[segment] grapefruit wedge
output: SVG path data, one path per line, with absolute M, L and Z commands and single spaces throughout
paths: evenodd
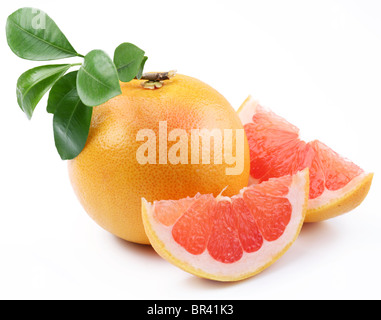
M 373 173 L 367 173 L 357 165 L 342 157 L 320 141 L 306 142 L 299 138 L 299 129 L 271 111 L 261 106 L 250 96 L 237 111 L 242 122 L 249 141 L 251 165 L 251 184 L 261 183 L 271 178 L 292 174 L 307 167 L 310 169 L 310 190 L 307 215 L 304 222 L 316 222 L 326 220 L 348 212 L 360 205 L 369 192 L 373 177 Z
M 210 194 L 198 194 L 194 197 L 177 200 L 166 200 L 149 203 L 142 198 L 142 216 L 146 233 L 153 247 L 158 254 L 176 266 L 199 277 L 221 281 L 237 281 L 253 276 L 265 269 L 282 256 L 296 239 L 302 226 L 305 216 L 308 201 L 309 177 L 308 169 L 291 176 L 287 176 L 244 188 L 238 195 L 231 197 L 220 196 L 216 197 Z

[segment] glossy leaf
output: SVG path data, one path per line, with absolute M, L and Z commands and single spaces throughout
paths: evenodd
M 30 120 L 37 105 L 41 99 L 49 89 L 53 86 L 55 82 L 65 74 L 71 66 L 70 64 L 62 64 L 60 65 L 49 65 L 37 67 L 29 70 L 22 74 L 18 80 L 17 85 L 17 99 L 18 103 L 21 108 L 26 114 Z
M 84 62 L 78 72 L 77 81 L 77 87 L 78 93 L 83 103 L 88 106 L 97 106 L 122 93 L 121 91 L 118 74 L 115 66 L 111 59 L 104 51 L 98 50 L 93 50 L 85 56 Z
M 48 105 L 48 109 L 54 112 L 53 124 L 55 144 L 58 152 L 62 160 L 68 160 L 73 159 L 78 156 L 85 146 L 88 137 L 92 116 L 93 108 L 84 105 L 79 97 L 76 87 L 77 70 L 68 74 L 55 84 L 50 93 Z
M 124 82 L 128 82 L 135 78 L 138 74 L 141 69 L 143 60 L 144 60 L 145 56 L 144 57 L 145 52 L 136 46 L 130 43 L 123 43 L 117 47 L 114 54 L 114 63 L 118 71 L 119 79 Z
M 78 71 L 74 71 L 67 74 L 58 80 L 51 89 L 49 95 L 47 108 L 47 112 L 53 114 L 59 107 L 63 103 L 67 103 L 67 101 L 77 100 L 78 96 L 76 85 L 76 80 Z
M 145 56 L 144 57 L 141 63 L 140 68 L 136 76 L 137 79 L 141 79 L 141 78 L 143 74 L 145 64 L 148 58 L 149 57 Z
M 6 33 L 8 44 L 11 49 L 15 54 L 24 59 L 39 61 L 43 61 L 59 59 L 77 56 L 80 56 L 72 46 L 53 20 L 44 12 L 38 9 L 30 8 L 21 8 L 8 17 L 6 25 Z

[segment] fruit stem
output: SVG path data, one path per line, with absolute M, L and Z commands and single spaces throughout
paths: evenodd
M 150 72 L 144 73 L 140 79 L 141 80 L 145 80 L 154 82 L 159 81 L 168 80 L 174 77 L 175 76 L 177 71 L 175 70 L 170 70 L 172 71 L 164 72 Z
M 173 70 L 172 71 L 164 72 L 152 72 L 144 73 L 140 79 L 141 80 L 145 80 L 147 81 L 141 83 L 142 87 L 146 89 L 157 89 L 162 87 L 164 83 L 164 80 L 168 80 L 175 76 L 177 71 Z

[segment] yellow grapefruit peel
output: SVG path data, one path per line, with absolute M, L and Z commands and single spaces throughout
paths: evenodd
M 360 205 L 364 200 L 369 192 L 372 182 L 374 174 L 372 173 L 362 175 L 360 181 L 348 192 L 339 198 L 336 198 L 324 205 L 313 208 L 309 206 L 306 217 L 305 222 L 309 223 L 314 222 L 318 222 L 330 219 L 339 216 L 348 212 L 354 209 Z

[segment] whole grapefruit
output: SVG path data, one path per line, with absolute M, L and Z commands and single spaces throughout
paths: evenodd
M 249 151 L 246 135 L 240 153 L 235 155 L 242 164 L 242 170 L 234 175 L 228 174 L 226 169 L 235 167 L 231 161 L 216 161 L 213 137 L 210 141 L 210 164 L 202 158 L 203 150 L 199 149 L 199 163 L 195 163 L 192 153 L 191 131 L 195 129 L 218 129 L 222 132 L 227 129 L 237 132 L 243 129 L 240 119 L 228 101 L 212 87 L 192 77 L 178 74 L 166 82 L 162 87 L 152 90 L 143 87 L 140 79 L 121 84 L 122 94 L 95 108 L 87 143 L 80 155 L 68 164 L 70 179 L 75 192 L 85 210 L 102 228 L 125 240 L 138 243 L 149 244 L 143 225 L 141 214 L 141 197 L 151 202 L 156 200 L 169 199 L 175 200 L 201 193 L 218 195 L 225 188 L 224 195 L 233 196 L 248 184 L 250 169 Z M 185 153 L 189 162 L 172 163 L 165 155 L 180 139 L 167 140 L 167 150 L 158 148 L 162 145 L 160 124 L 165 123 L 168 135 L 173 130 L 178 129 L 190 135 L 186 142 L 189 147 L 186 154 L 183 148 L 171 156 L 181 153 L 183 161 Z M 156 147 L 156 160 L 151 151 L 151 160 L 143 165 L 137 158 L 138 149 L 149 140 L 136 139 L 141 132 L 155 134 L 156 139 L 152 142 L 151 147 Z M 238 150 L 234 132 L 231 147 L 233 156 Z M 199 147 L 206 147 L 201 142 Z

